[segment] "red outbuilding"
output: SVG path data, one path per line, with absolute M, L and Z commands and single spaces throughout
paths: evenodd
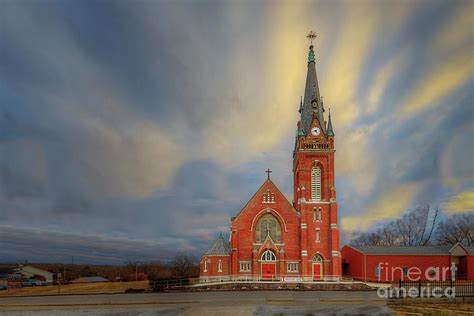
M 468 247 L 459 243 L 449 246 L 358 246 L 348 245 L 344 246 L 341 252 L 343 274 L 351 277 L 357 280 L 383 282 L 395 282 L 401 280 L 413 281 L 421 279 L 431 281 L 458 279 L 474 280 L 474 247 Z

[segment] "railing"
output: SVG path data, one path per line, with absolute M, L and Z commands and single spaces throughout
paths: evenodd
M 390 298 L 402 298 L 409 297 L 413 298 L 417 297 L 421 298 L 432 297 L 474 297 L 474 280 L 463 280 L 429 281 L 403 281 L 401 280 L 397 283 L 393 284 L 391 291 L 389 293 Z
M 202 276 L 199 282 L 202 283 L 230 282 L 274 282 L 295 283 L 306 282 L 304 283 L 333 282 L 353 282 L 352 277 L 342 276 L 336 276 L 326 275 L 319 278 L 315 278 L 311 275 L 298 276 L 287 275 L 283 276 L 273 275 L 266 275 L 265 277 L 260 275 L 238 275 L 236 276 Z
M 171 279 L 150 281 L 150 289 L 153 290 L 175 289 L 192 286 L 198 284 L 205 284 L 229 282 L 232 283 L 266 283 L 270 282 L 275 283 L 312 283 L 335 282 L 351 282 L 355 281 L 351 277 L 343 276 L 331 276 L 329 275 L 323 276 L 319 279 L 314 279 L 312 275 L 302 276 L 293 276 L 289 275 L 283 276 L 271 275 L 267 278 L 263 278 L 262 276 L 252 275 L 240 275 L 238 276 L 219 276 L 183 279 Z
M 156 289 L 175 288 L 180 287 L 187 286 L 199 283 L 199 279 L 197 278 L 188 278 L 186 279 L 172 279 L 162 280 L 150 281 L 150 288 L 156 290 Z

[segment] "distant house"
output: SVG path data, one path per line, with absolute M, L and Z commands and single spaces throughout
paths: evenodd
M 3 266 L 1 267 L 0 268 L 0 290 L 10 288 L 16 288 L 21 287 L 21 281 L 22 275 L 14 272 L 14 270 L 16 266 Z
M 53 283 L 53 278 L 54 274 L 52 272 L 35 267 L 26 265 L 26 266 L 21 265 L 13 270 L 15 271 L 13 272 L 21 274 L 23 278 L 24 278 L 31 279 L 29 278 L 41 279 L 47 283 Z
M 344 246 L 341 252 L 343 261 L 342 265 L 344 274 L 358 280 L 373 281 L 385 281 L 392 282 L 400 280 L 410 280 L 419 278 L 426 280 L 474 279 L 474 247 L 468 247 L 458 243 L 457 244 L 449 246 L 360 246 L 348 245 Z M 455 270 L 450 269 L 455 266 Z
M 76 279 L 71 281 L 73 283 L 90 283 L 105 282 L 109 282 L 109 280 L 105 278 L 101 277 L 80 277 Z

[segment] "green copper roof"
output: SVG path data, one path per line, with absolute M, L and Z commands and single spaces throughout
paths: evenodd
M 299 130 L 298 132 L 298 136 L 306 136 L 304 131 L 303 130 Z
M 311 44 L 309 53 L 308 58 L 308 62 L 314 62 L 315 60 L 315 56 L 313 48 L 313 44 L 312 46 Z

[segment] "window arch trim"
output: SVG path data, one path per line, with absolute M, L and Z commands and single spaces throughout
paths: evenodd
M 318 253 L 314 255 L 312 261 L 312 262 L 319 263 L 323 263 L 324 260 L 322 256 Z
M 252 222 L 252 224 L 250 230 L 250 231 L 254 231 L 257 223 L 260 218 L 267 213 L 270 213 L 274 215 L 280 223 L 284 230 L 284 232 L 287 232 L 287 226 L 286 222 L 282 216 L 275 210 L 270 208 L 265 208 L 256 214 Z
M 256 225 L 255 232 L 255 243 L 265 243 L 266 238 L 270 237 L 274 243 L 278 244 L 282 244 L 282 226 L 280 222 L 272 213 L 267 213 L 260 217 Z
M 276 256 L 274 252 L 270 250 L 266 250 L 260 257 L 261 261 L 277 261 L 276 258 Z

